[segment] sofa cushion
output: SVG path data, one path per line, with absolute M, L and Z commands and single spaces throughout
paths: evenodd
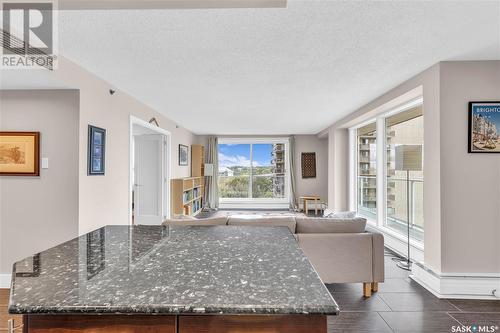
M 350 219 L 326 218 L 302 217 L 296 217 L 297 229 L 297 234 L 304 233 L 361 233 L 365 231 L 366 223 L 366 219 L 358 217 Z
M 168 219 L 163 222 L 162 225 L 167 225 L 190 226 L 207 226 L 226 225 L 227 223 L 227 218 L 228 217 L 224 216 L 222 217 L 218 217 L 203 219 Z
M 228 225 L 255 226 L 259 226 L 276 227 L 280 226 L 284 227 L 288 227 L 292 233 L 295 233 L 296 228 L 296 224 L 295 219 L 292 215 L 288 217 L 265 217 L 249 218 L 229 217 Z

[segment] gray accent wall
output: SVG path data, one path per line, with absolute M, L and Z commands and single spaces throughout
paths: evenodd
M 24 177 L 0 176 L 0 274 L 10 274 L 14 262 L 78 236 L 78 168 L 79 158 L 78 153 L 79 131 L 79 93 L 75 90 L 34 90 L 14 91 L 0 91 L 0 131 L 40 131 L 41 157 L 49 157 L 49 169 L 40 169 L 40 177 Z

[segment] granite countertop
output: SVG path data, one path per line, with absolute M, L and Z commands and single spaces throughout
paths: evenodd
M 338 314 L 338 307 L 292 235 L 286 227 L 215 226 L 211 227 L 155 226 L 107 226 L 47 250 L 18 262 L 14 266 L 9 312 L 18 314 L 37 313 L 124 313 L 150 314 L 161 313 L 182 314 L 186 313 L 239 314 Z

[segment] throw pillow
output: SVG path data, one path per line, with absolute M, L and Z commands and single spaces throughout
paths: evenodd
M 346 219 L 355 218 L 356 216 L 356 212 L 354 211 L 350 211 L 336 212 L 330 209 L 325 209 L 323 217 L 331 218 Z

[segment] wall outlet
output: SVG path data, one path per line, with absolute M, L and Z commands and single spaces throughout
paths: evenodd
M 44 169 L 48 169 L 49 167 L 49 159 L 47 158 L 42 158 L 41 161 L 41 168 Z

